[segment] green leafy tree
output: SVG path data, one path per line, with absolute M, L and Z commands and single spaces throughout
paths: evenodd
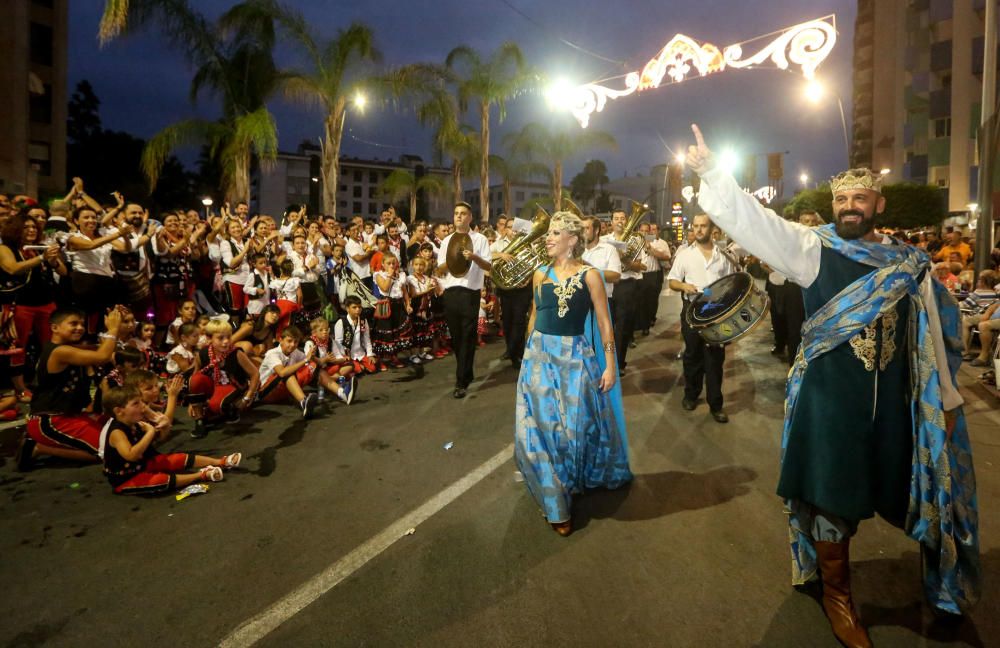
M 437 85 L 445 78 L 439 67 L 436 71 L 424 65 L 422 69 L 411 69 L 402 73 L 408 76 L 406 84 L 415 84 L 413 93 L 427 93 L 430 88 L 430 94 L 420 102 L 416 110 L 416 114 L 421 124 L 434 127 L 433 142 L 437 164 L 443 164 L 443 158 L 447 156 L 452 174 L 452 191 L 453 203 L 463 199 L 462 178 L 464 174 L 474 173 L 480 162 L 480 146 L 478 134 L 469 126 L 459 122 L 458 99 L 445 88 Z M 424 78 L 428 73 L 432 78 Z
M 283 33 L 287 34 L 308 62 L 307 70 L 289 70 L 281 74 L 281 84 L 286 96 L 307 104 L 317 105 L 325 111 L 323 122 L 324 135 L 321 156 L 321 170 L 323 177 L 322 209 L 325 214 L 336 215 L 337 203 L 336 197 L 339 175 L 339 159 L 349 101 L 362 95 L 364 90 L 377 84 L 372 65 L 381 61 L 381 54 L 376 47 L 374 34 L 371 28 L 361 23 L 353 23 L 345 29 L 340 29 L 332 39 L 323 40 L 315 35 L 300 13 L 279 5 L 272 0 L 251 0 L 259 12 L 272 16 Z
M 464 45 L 455 48 L 446 56 L 446 67 L 451 72 L 460 111 L 463 112 L 473 105 L 477 108 L 480 121 L 480 217 L 485 223 L 489 218 L 489 169 L 491 108 L 495 105 L 498 109 L 500 122 L 506 118 L 506 102 L 535 87 L 538 77 L 525 63 L 522 51 L 516 43 L 506 41 L 488 59 L 484 59 L 471 47 Z
M 448 194 L 448 188 L 445 182 L 436 176 L 424 175 L 418 179 L 413 172 L 401 169 L 396 169 L 389 174 L 379 186 L 380 193 L 389 197 L 393 203 L 407 198 L 409 205 L 409 218 L 412 223 L 417 217 L 417 195 L 421 192 L 436 196 L 442 196 Z
M 151 188 L 155 188 L 164 165 L 174 150 L 185 145 L 207 144 L 221 165 L 224 194 L 229 202 L 249 199 L 249 175 L 254 156 L 262 162 L 272 161 L 277 156 L 277 133 L 275 121 L 264 103 L 276 90 L 278 77 L 272 55 L 275 38 L 273 20 L 259 10 L 254 0 L 235 5 L 214 23 L 193 9 L 188 0 L 106 0 L 100 34 L 103 41 L 120 34 L 127 24 L 132 28 L 154 23 L 169 43 L 183 53 L 196 70 L 190 88 L 192 102 L 203 92 L 209 92 L 219 100 L 221 117 L 217 120 L 187 119 L 168 126 L 152 137 L 143 152 L 142 167 Z
M 609 182 L 606 164 L 600 160 L 590 160 L 585 165 L 582 171 L 575 176 L 570 182 L 571 193 L 574 200 L 585 203 L 595 199 L 599 190 L 603 192 L 603 186 Z
M 551 130 L 536 122 L 532 122 L 524 126 L 520 131 L 508 134 L 505 138 L 505 145 L 512 153 L 523 156 L 529 160 L 543 162 L 549 165 L 552 171 L 551 177 L 552 193 L 556 205 L 561 205 L 563 186 L 563 165 L 565 160 L 593 148 L 617 149 L 617 142 L 610 133 L 592 129 L 570 129 Z
M 897 183 L 883 186 L 882 193 L 886 199 L 886 209 L 877 221 L 879 227 L 906 229 L 939 225 L 948 215 L 944 194 L 941 190 L 934 186 L 911 183 Z M 829 184 L 824 184 L 815 189 L 804 190 L 795 195 L 784 208 L 783 212 L 786 218 L 795 218 L 804 211 L 816 211 L 828 222 L 833 222 L 832 195 Z

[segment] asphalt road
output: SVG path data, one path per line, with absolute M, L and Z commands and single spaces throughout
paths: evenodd
M 818 602 L 790 588 L 786 525 L 775 495 L 785 366 L 770 355 L 767 325 L 728 349 L 724 390 L 730 424 L 715 424 L 703 403 L 693 412 L 682 411 L 676 298 L 664 298 L 660 325 L 633 350 L 623 384 L 635 481 L 627 491 L 593 493 L 579 500 L 573 536 L 560 538 L 545 523 L 509 460 L 516 373 L 500 360 L 501 342 L 477 352 L 477 380 L 464 402 L 450 398 L 454 359 L 435 360 L 421 378 L 406 370 L 366 379 L 354 405 L 322 408 L 314 420 L 301 422 L 292 407 L 265 407 L 245 417 L 243 423 L 198 441 L 188 438 L 186 421 L 165 448 L 211 454 L 243 451 L 245 468 L 189 500 L 113 496 L 98 467 L 54 465 L 19 474 L 12 467 L 13 430 L 0 431 L 4 452 L 0 469 L 0 577 L 4 615 L 0 628 L 0 646 L 229 646 L 502 646 L 836 646 Z M 967 399 L 978 476 L 984 577 L 982 602 L 958 628 L 938 625 L 922 602 L 917 545 L 880 520 L 863 523 L 853 547 L 855 600 L 877 646 L 990 646 L 1000 636 L 997 525 L 1000 401 L 964 370 L 961 390 Z

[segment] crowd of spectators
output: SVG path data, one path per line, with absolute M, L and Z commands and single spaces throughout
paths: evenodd
M 203 480 L 220 481 L 224 469 L 239 465 L 240 456 L 157 455 L 154 446 L 172 434 L 175 410 L 186 407 L 190 435 L 203 438 L 212 426 L 231 424 L 256 403 L 289 403 L 307 417 L 327 398 L 351 404 L 363 375 L 418 366 L 451 353 L 436 267 L 441 241 L 455 229 L 449 221 L 404 223 L 390 207 L 375 222 L 356 216 L 346 221 L 307 214 L 307 208 L 293 205 L 279 218 L 252 213 L 246 202 L 223 206 L 218 214 L 176 209 L 152 217 L 146 208 L 116 193 L 106 205 L 88 195 L 81 180 L 75 179 L 68 195 L 45 206 L 23 196 L 0 196 L 0 363 L 5 384 L 0 385 L 0 417 L 13 421 L 28 409 L 27 430 L 18 450 L 17 466 L 27 470 L 43 455 L 103 463 L 115 492 L 159 492 Z M 962 298 L 965 356 L 974 365 L 987 366 L 1000 323 L 997 266 L 1000 250 L 993 250 L 992 267 L 972 286 L 972 249 L 959 231 L 947 231 L 943 241 L 933 232 L 895 235 L 928 251 L 935 261 L 934 275 Z M 640 233 L 665 249 L 635 271 L 639 278 L 634 330 L 645 335 L 654 322 L 663 275 L 675 248 L 652 223 L 642 223 Z M 480 299 L 479 344 L 504 336 L 502 303 L 490 281 L 485 282 Z M 494 255 L 501 254 L 514 236 L 513 222 L 502 216 L 491 226 L 476 227 L 489 238 Z M 604 221 L 597 236 L 612 233 L 611 221 Z M 623 348 L 636 345 L 630 335 Z

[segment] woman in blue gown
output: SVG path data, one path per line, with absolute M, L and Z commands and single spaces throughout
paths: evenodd
M 571 509 L 573 495 L 593 487 L 617 488 L 631 481 L 612 326 L 602 273 L 581 261 L 583 246 L 581 219 L 567 211 L 553 214 L 545 243 L 551 262 L 533 274 L 533 307 L 528 326 L 528 340 L 521 367 L 517 389 L 515 445 L 515 460 L 528 488 L 553 528 L 564 537 L 572 532 Z

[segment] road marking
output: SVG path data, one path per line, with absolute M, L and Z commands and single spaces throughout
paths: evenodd
M 260 613 L 248 619 L 234 630 L 219 643 L 221 648 L 231 648 L 252 646 L 361 568 L 403 537 L 410 528 L 415 528 L 440 511 L 512 458 L 514 445 L 511 443 L 487 461 L 379 533 L 338 560 Z

